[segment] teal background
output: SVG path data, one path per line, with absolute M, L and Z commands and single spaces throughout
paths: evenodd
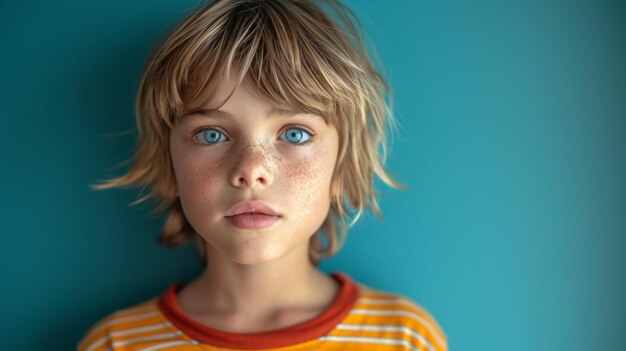
M 350 1 L 381 57 L 396 96 L 396 111 L 402 128 L 395 138 L 387 164 L 392 174 L 411 188 L 404 192 L 382 187 L 382 223 L 369 216 L 353 228 L 343 251 L 320 266 L 326 272 L 343 271 L 364 284 L 409 296 L 430 311 L 444 328 L 452 350 L 621 350 L 626 341 L 626 7 L 622 1 L 376 1 Z M 0 250 L 3 274 L 0 350 L 71 350 L 89 327 L 110 312 L 155 296 L 173 281 L 188 281 L 200 272 L 193 244 L 173 251 L 154 243 L 163 218 L 149 213 L 150 205 L 129 207 L 139 189 L 92 191 L 87 187 L 98 179 L 121 174 L 126 166 L 113 167 L 131 156 L 135 138 L 133 104 L 141 70 L 154 44 L 197 3 L 193 1 L 45 1 L 3 2 L 0 6 L 0 92 L 3 128 L 1 177 L 3 240 Z

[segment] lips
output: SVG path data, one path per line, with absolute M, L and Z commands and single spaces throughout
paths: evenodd
M 281 216 L 268 204 L 262 201 L 243 201 L 236 204 L 227 211 L 225 216 L 228 221 L 236 227 L 243 229 L 256 229 L 258 230 L 271 227 L 275 223 L 280 220 Z
M 226 213 L 226 217 L 230 217 L 245 214 L 250 214 L 274 216 L 280 216 L 270 205 L 262 201 L 243 201 L 236 204 L 229 209 Z

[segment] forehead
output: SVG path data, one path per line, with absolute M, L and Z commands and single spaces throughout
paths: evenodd
M 220 120 L 234 120 L 247 109 L 252 109 L 260 118 L 273 119 L 287 119 L 296 117 L 320 121 L 328 125 L 328 118 L 322 113 L 311 107 L 300 97 L 296 96 L 286 99 L 293 103 L 284 102 L 265 96 L 248 76 L 237 86 L 236 77 L 232 72 L 230 78 L 214 83 L 204 94 L 193 92 L 198 98 L 194 101 L 187 103 L 180 117 L 183 121 L 198 118 L 212 118 Z

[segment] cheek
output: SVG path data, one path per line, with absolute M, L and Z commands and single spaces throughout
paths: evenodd
M 183 181 L 185 184 L 185 188 L 189 188 L 193 192 L 199 191 L 203 191 L 202 188 L 211 183 L 218 175 L 215 167 L 211 167 L 204 162 L 195 162 L 191 161 L 186 163 L 182 166 Z
M 282 178 L 285 182 L 288 190 L 285 194 L 291 198 L 284 200 L 292 204 L 292 208 L 294 211 L 295 218 L 301 218 L 304 220 L 310 220 L 319 221 L 319 218 L 325 218 L 328 210 L 330 198 L 329 194 L 330 184 L 334 163 L 330 161 L 327 153 L 320 149 L 305 160 L 291 162 L 283 166 L 283 171 Z
M 179 160 L 175 165 L 175 169 L 179 193 L 182 202 L 197 205 L 203 202 L 212 201 L 215 196 L 210 195 L 215 191 L 215 185 L 218 184 L 223 174 L 218 171 L 225 166 L 223 161 L 216 160 L 212 161 L 197 158 L 192 155 L 186 155 Z

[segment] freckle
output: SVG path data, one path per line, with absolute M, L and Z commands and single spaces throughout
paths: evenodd
M 215 168 L 211 164 L 211 167 L 207 167 L 207 165 L 200 163 L 188 163 L 185 168 L 185 174 L 188 179 L 201 179 L 205 180 L 214 176 Z

